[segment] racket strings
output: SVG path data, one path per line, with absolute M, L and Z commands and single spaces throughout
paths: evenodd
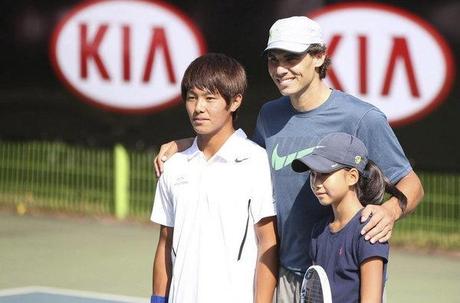
M 305 291 L 305 302 L 308 303 L 323 303 L 323 295 L 321 283 L 321 280 L 318 274 L 315 270 L 312 270 L 307 276 Z

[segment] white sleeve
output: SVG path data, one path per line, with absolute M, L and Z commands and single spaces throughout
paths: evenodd
M 254 185 L 252 190 L 251 201 L 251 212 L 254 224 L 258 222 L 263 218 L 277 215 L 276 214 L 276 207 L 273 195 L 273 191 L 269 163 L 268 158 L 265 151 L 262 159 L 258 159 L 257 164 L 253 169 L 257 175 L 254 179 L 253 177 Z
M 170 227 L 174 227 L 174 213 L 173 200 L 167 185 L 167 178 L 164 172 L 159 179 L 156 188 L 155 196 L 153 206 L 151 217 L 151 221 L 166 226 Z

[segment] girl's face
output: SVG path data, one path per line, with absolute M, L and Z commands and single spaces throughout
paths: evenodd
M 310 176 L 310 184 L 313 192 L 318 199 L 321 204 L 326 206 L 328 205 L 335 204 L 343 200 L 352 185 L 356 184 L 355 173 L 356 169 L 341 169 L 331 173 L 322 173 L 311 171 Z

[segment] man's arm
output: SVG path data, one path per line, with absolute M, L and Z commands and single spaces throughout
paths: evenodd
M 153 274 L 152 289 L 153 295 L 157 296 L 166 297 L 169 295 L 169 289 L 171 281 L 172 271 L 172 265 L 171 254 L 173 234 L 173 228 L 161 225 L 159 241 L 157 247 L 153 265 Z
M 377 241 L 382 242 L 388 241 L 391 236 L 395 221 L 408 214 L 412 213 L 423 198 L 424 194 L 423 187 L 419 178 L 413 170 L 396 184 L 396 186 L 407 198 L 407 206 L 403 214 L 398 201 L 395 197 L 392 197 L 381 205 L 369 205 L 363 210 L 361 219 L 364 223 L 372 214 L 372 217 L 369 221 L 363 228 L 361 232 L 365 237 L 366 240 L 370 240 L 372 244 Z
M 276 286 L 278 274 L 278 251 L 276 231 L 276 216 L 262 218 L 258 223 L 254 224 L 258 242 L 258 257 L 256 266 L 254 303 L 272 303 L 274 292 Z
M 397 220 L 413 212 L 421 201 L 423 199 L 424 193 L 423 187 L 419 178 L 413 170 L 411 172 L 399 181 L 396 186 L 400 191 L 404 193 L 407 198 L 407 206 L 403 213 L 402 210 L 397 199 L 394 197 L 390 198 L 384 205 L 384 206 L 392 211 L 396 220 Z
M 190 147 L 193 143 L 194 137 L 189 137 L 191 138 L 186 138 L 168 142 L 169 143 L 162 144 L 158 153 L 154 158 L 153 162 L 154 166 L 155 173 L 157 177 L 160 177 L 163 172 L 164 167 L 164 163 L 173 155 L 178 152 L 184 151 L 186 149 Z
M 385 175 L 402 192 L 407 196 L 407 204 L 406 213 L 413 212 L 423 197 L 423 188 L 417 175 L 413 172 L 401 146 L 383 113 L 377 110 L 369 110 L 361 120 L 360 125 L 357 131 L 357 137 L 363 141 L 368 149 L 369 153 L 369 158 L 378 165 Z M 390 239 L 395 221 L 403 216 L 402 211 L 396 198 L 391 198 L 380 206 L 374 205 L 369 205 L 363 210 L 361 219 L 363 223 L 372 215 L 372 217 L 363 228 L 362 233 L 369 240 L 373 243 L 377 241 L 384 242 Z

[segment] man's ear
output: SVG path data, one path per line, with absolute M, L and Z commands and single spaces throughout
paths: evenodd
M 237 94 L 237 95 L 233 97 L 230 106 L 230 110 L 231 112 L 235 112 L 241 105 L 243 98 L 244 97 L 240 94 Z
M 324 52 L 322 53 L 320 53 L 313 56 L 313 57 L 315 61 L 315 68 L 317 68 L 323 65 L 324 62 L 326 57 L 326 53 Z
M 348 186 L 352 186 L 356 185 L 359 179 L 359 173 L 357 169 L 356 168 L 352 168 L 347 172 L 347 176 L 346 178 Z

